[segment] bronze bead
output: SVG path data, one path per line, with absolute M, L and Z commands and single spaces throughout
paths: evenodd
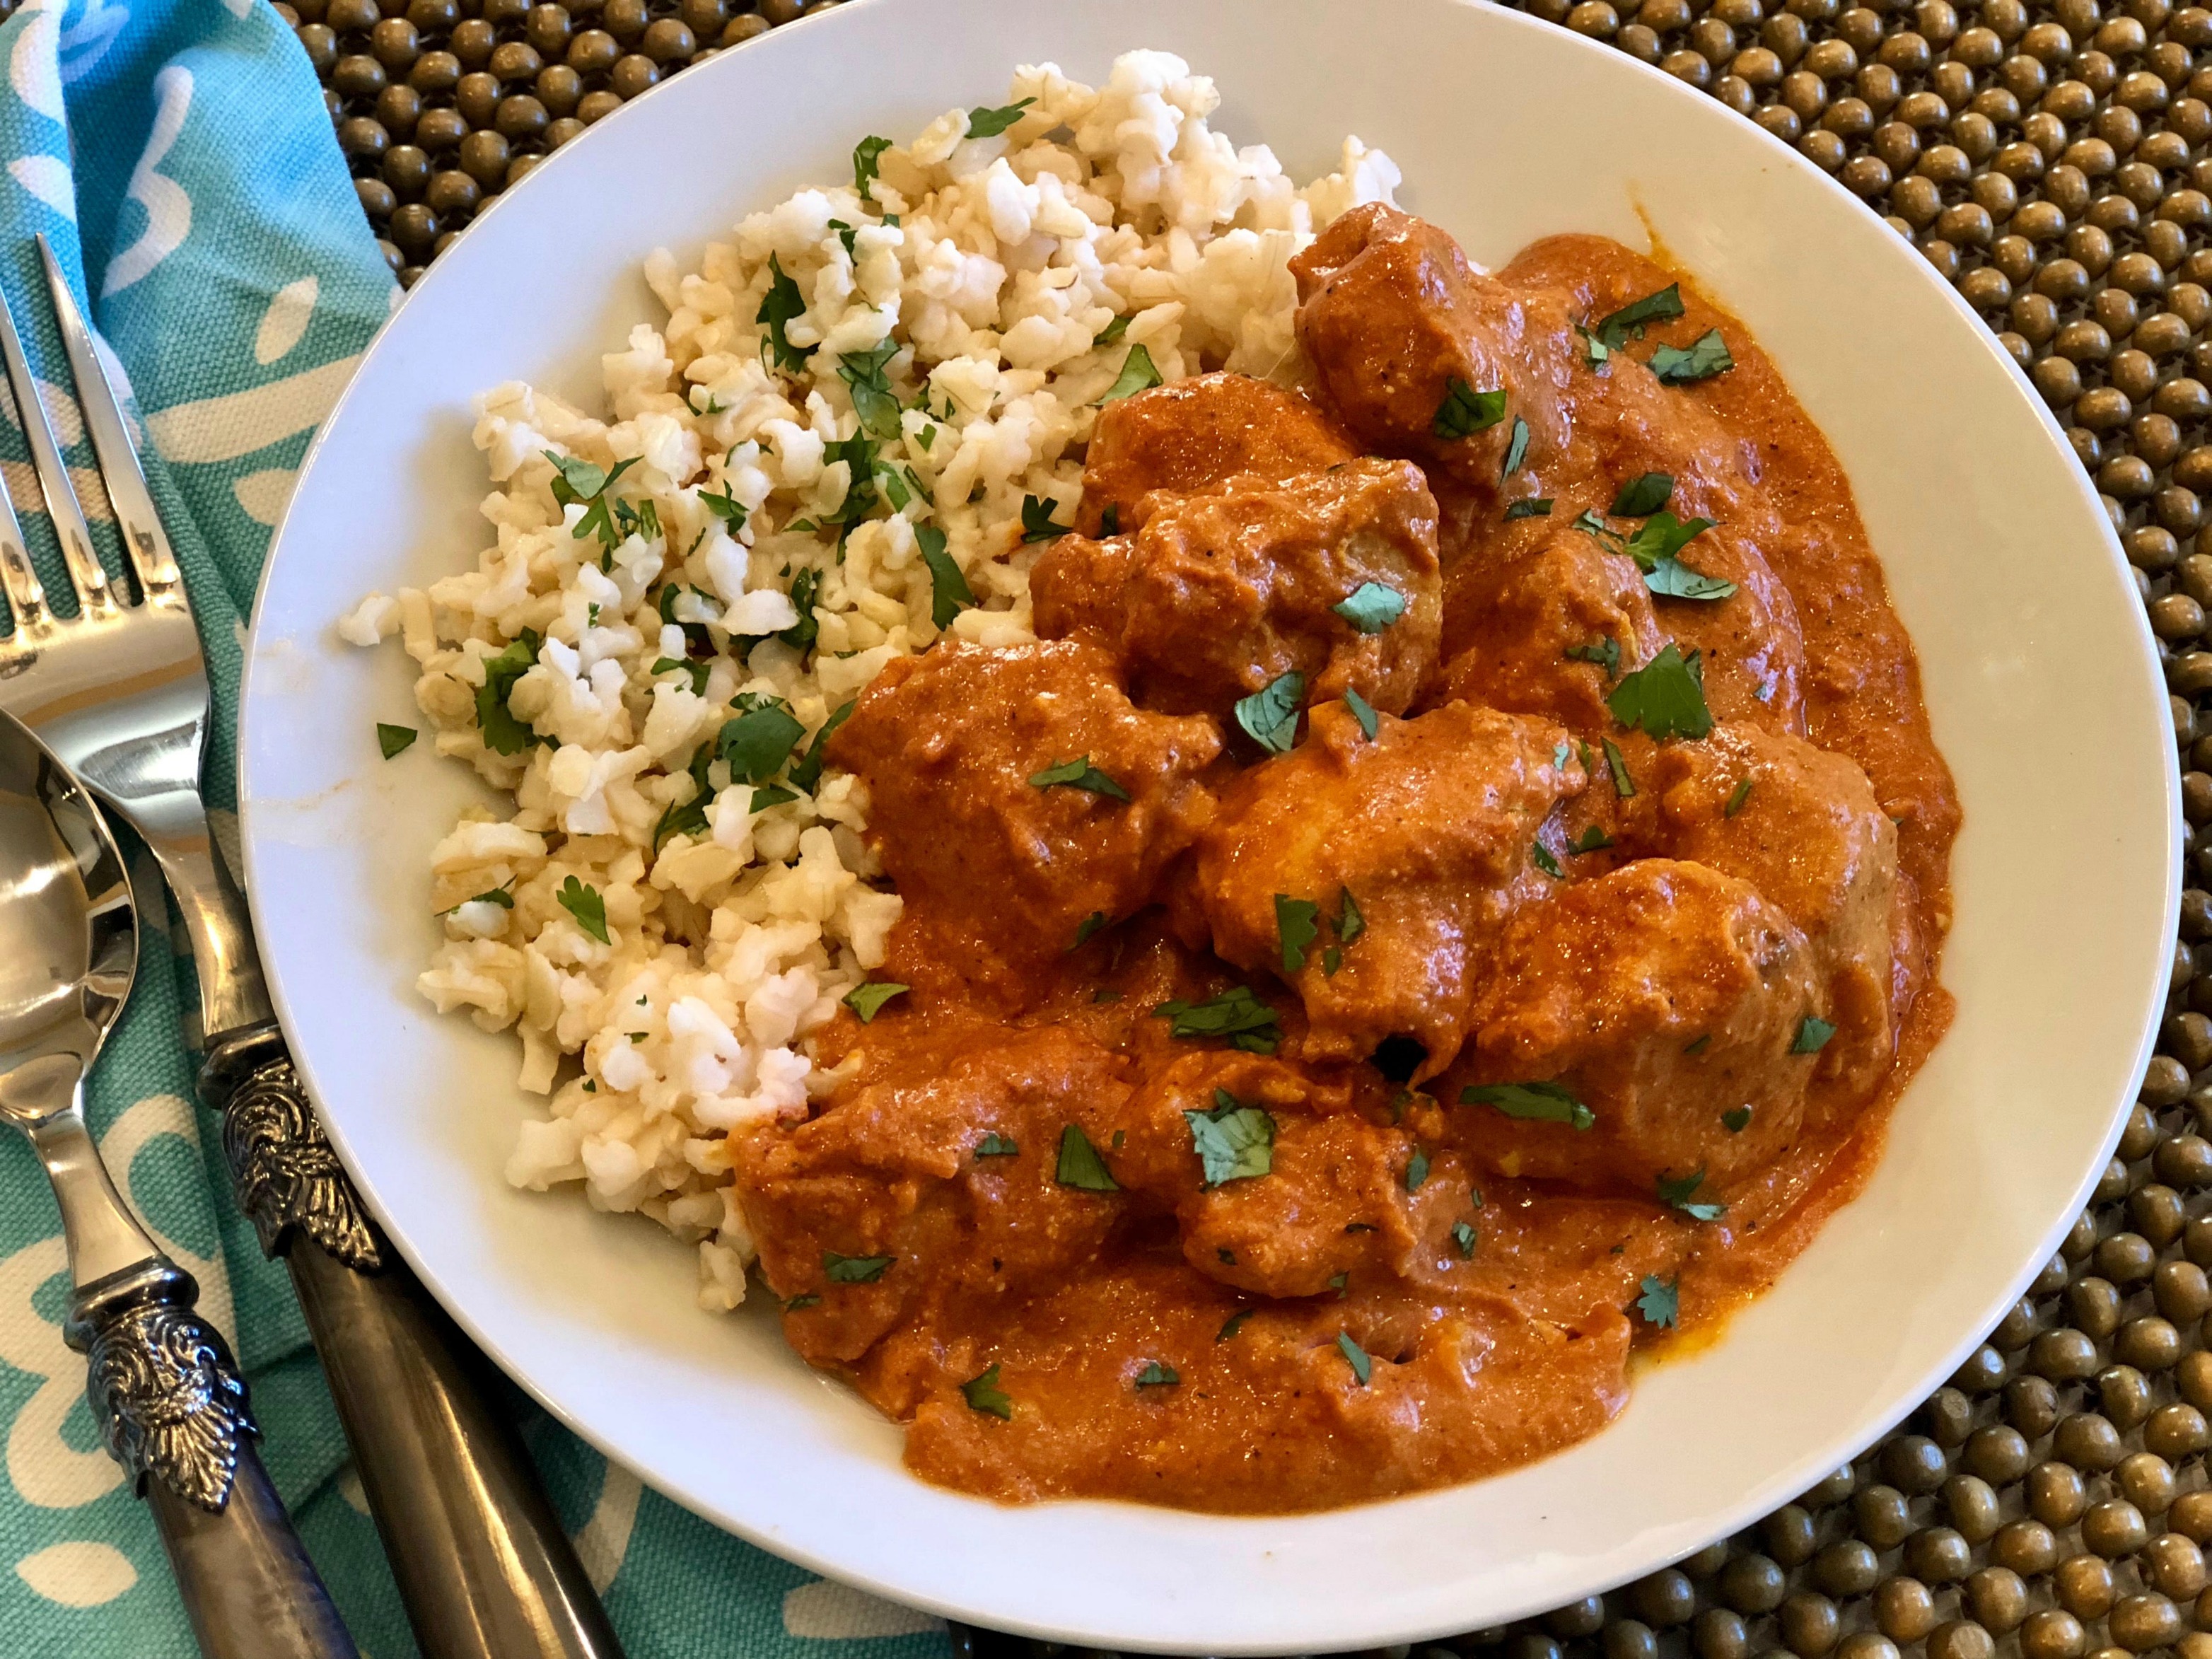
M 643 33 L 650 21 L 647 0 L 607 0 L 600 13 L 601 26 L 617 39 L 627 44 L 634 40 Z
M 329 78 L 331 88 L 343 98 L 352 100 L 374 98 L 386 84 L 386 73 L 382 64 L 374 58 L 363 54 L 352 54 L 339 58 L 332 68 Z
M 328 0 L 321 20 L 331 28 L 341 33 L 362 33 L 372 28 L 381 15 L 375 0 Z
M 382 126 L 373 119 L 366 117 L 353 117 L 340 122 L 336 132 L 341 150 L 351 160 L 356 161 L 374 161 L 379 160 L 389 147 L 390 136 Z
M 2015 1521 L 2001 1528 L 1991 1544 L 1991 1562 L 2024 1577 L 2047 1572 L 2057 1560 L 2058 1550 L 2056 1537 L 2050 1527 L 2037 1520 Z
M 2172 1468 L 2164 1458 L 2149 1452 L 2137 1452 L 2124 1460 L 2115 1473 L 2118 1487 L 2137 1510 L 2154 1516 L 2166 1512 L 2175 1495 L 2175 1476 Z
M 1696 1589 L 1686 1575 L 1676 1569 L 1667 1569 L 1650 1576 L 1630 1587 L 1627 1601 L 1638 1618 L 1650 1626 L 1664 1630 L 1686 1622 L 1696 1611 Z
M 1942 1493 L 1945 1511 L 1957 1532 L 1970 1544 L 1978 1544 L 1990 1539 L 2001 1525 L 2000 1503 L 1996 1494 L 1989 1484 L 1973 1475 L 1956 1475 L 1944 1484 Z
M 1853 6 L 1841 14 L 1835 24 L 1837 34 L 1863 57 L 1874 52 L 1882 38 L 1882 24 L 1880 12 L 1866 6 Z
M 2140 500 L 2153 492 L 2155 482 L 2153 468 L 2146 460 L 2133 455 L 2118 455 L 2108 459 L 2098 469 L 2097 483 L 2100 492 L 2123 502 Z M 2115 1178 L 2124 1190 L 2126 1174 L 2123 1167 Z M 2097 1200 L 2102 1202 L 2117 1194 L 2112 1193 Z
M 414 137 L 417 146 L 434 155 L 457 145 L 468 131 L 467 123 L 459 112 L 448 109 L 429 109 L 418 118 Z
M 1811 1575 L 1813 1582 L 1823 1591 L 1835 1596 L 1855 1596 L 1872 1589 L 1880 1579 L 1880 1563 L 1873 1548 L 1859 1540 L 1844 1540 L 1825 1547 L 1814 1557 Z
M 481 69 L 489 58 L 497 43 L 495 32 L 490 24 L 479 17 L 467 19 L 454 27 L 448 37 L 449 49 L 466 70 Z
M 741 45 L 766 33 L 770 26 L 767 20 L 755 12 L 747 12 L 732 18 L 725 27 L 720 38 L 719 45 L 725 49 Z
M 1859 1632 L 1845 1638 L 1838 1652 L 1839 1659 L 1899 1659 L 1899 1650 L 1895 1643 L 1885 1636 L 1873 1632 Z
M 2178 424 L 2167 416 L 2156 412 L 2138 416 L 2131 429 L 2130 437 L 2139 458 L 2151 469 L 2170 465 L 2179 452 L 2181 434 Z
M 1840 1635 L 1841 1621 L 1836 1605 L 1823 1595 L 1802 1591 L 1785 1599 L 1780 1608 L 1778 1620 L 1784 1644 L 1801 1659 L 1820 1659 L 1834 1649 Z
M 404 142 L 411 137 L 422 108 L 422 96 L 413 88 L 402 83 L 387 86 L 379 96 L 374 107 L 374 117 L 395 139 Z
M 730 9 L 726 0 L 681 0 L 678 14 L 684 24 L 700 40 L 711 40 L 718 37 L 728 20 Z
M 629 53 L 618 60 L 610 76 L 610 85 L 617 96 L 626 100 L 636 97 L 656 83 L 659 77 L 659 70 L 651 59 L 637 53 Z
M 525 35 L 530 46 L 549 61 L 564 54 L 572 35 L 573 26 L 569 12 L 563 6 L 550 3 L 532 5 L 525 18 Z
M 655 64 L 665 65 L 688 60 L 696 50 L 696 43 L 691 30 L 677 18 L 661 18 L 652 22 L 644 32 L 639 48 Z
M 1561 1659 L 1561 1650 L 1558 1643 L 1537 1632 L 1524 1630 L 1504 1644 L 1503 1651 L 1507 1659 Z
M 1954 1528 L 1938 1527 L 1916 1533 L 1905 1541 L 1904 1559 L 1908 1571 L 1924 1582 L 1936 1584 L 1950 1583 L 1966 1577 L 1972 1565 L 1971 1545 Z
M 2168 1645 L 2180 1635 L 2184 1627 L 2180 1610 L 2166 1597 L 2152 1593 L 2126 1596 L 2111 1609 L 2107 1626 L 2115 1642 L 2134 1654 Z
M 1726 1608 L 1712 1607 L 1698 1614 L 1692 1627 L 1692 1643 L 1698 1659 L 1744 1659 L 1750 1647 L 1742 1617 Z
M 459 21 L 462 13 L 459 0 L 410 0 L 404 15 L 420 34 L 441 34 L 447 33 Z
M 2033 1517 L 2056 1530 L 2071 1525 L 2087 1508 L 2087 1493 L 2080 1474 L 2067 1464 L 2053 1461 L 2043 1463 L 2031 1471 L 2027 1482 L 2028 1507 Z
M 409 71 L 408 84 L 428 97 L 453 91 L 463 72 L 459 60 L 451 52 L 441 50 L 425 52 Z
M 622 100 L 612 92 L 603 89 L 586 93 L 579 102 L 575 118 L 588 126 L 621 106 Z
M 1692 51 L 1682 50 L 1666 53 L 1658 66 L 1665 72 L 1695 87 L 1704 88 L 1712 76 L 1711 64 L 1703 56 Z M 1599 0 L 1584 0 L 1584 4 L 1576 7 L 1577 14 L 1599 3 Z M 1611 7 L 1602 7 L 1603 11 L 1610 12 Z
M 495 110 L 494 129 L 512 144 L 528 143 L 540 137 L 551 120 L 548 110 L 537 98 L 523 94 L 503 99 Z M 514 176 L 511 165 L 508 178 L 511 183 Z
M 1784 143 L 1794 143 L 1802 134 L 1802 122 L 1795 112 L 1784 104 L 1774 104 L 1762 106 L 1754 118 L 1763 129 Z
M 1917 1580 L 1902 1575 L 1887 1579 L 1877 1588 L 1873 1599 L 1874 1617 L 1881 1632 L 1895 1643 L 1910 1644 L 1920 1640 L 1934 1628 L 1937 1621 L 1934 1597 L 1926 1586 Z
M 525 41 L 507 41 L 495 47 L 487 62 L 486 68 L 495 79 L 503 83 L 530 80 L 543 66 L 543 61 L 536 50 Z
M 567 143 L 584 131 L 585 124 L 580 119 L 571 117 L 554 119 L 548 126 L 543 138 L 544 144 L 549 151 Z
M 2061 1562 L 2052 1575 L 2053 1591 L 2063 1609 L 2085 1621 L 2101 1618 L 2117 1599 L 2112 1573 L 2106 1563 L 2093 1555 L 2080 1555 Z
M 2109 1559 L 2130 1555 L 2147 1543 L 2149 1534 L 2142 1514 L 2133 1504 L 2122 1500 L 2109 1500 L 2092 1505 L 2080 1522 L 2083 1544 L 2096 1554 Z
M 510 155 L 509 143 L 496 131 L 484 129 L 471 132 L 460 143 L 458 158 L 462 169 L 486 191 L 496 191 L 504 182 Z
M 564 64 L 552 64 L 541 70 L 534 84 L 535 95 L 556 119 L 573 114 L 582 94 L 582 79 L 574 70 Z
M 2163 1263 L 2154 1277 L 2160 1311 L 2181 1323 L 2197 1317 L 2212 1305 L 2212 1296 L 2202 1268 L 2188 1261 Z M 2163 1142 L 2154 1155 L 2154 1171 L 2163 1180 L 2179 1188 L 2198 1188 L 2212 1184 L 2212 1143 L 2194 1133 L 2185 1133 Z M 2206 592 L 2199 595 L 2193 582 L 2189 589 L 2202 605 L 2212 600 L 2212 559 L 2200 573 Z M 2208 915 L 2207 936 L 2212 936 L 2212 915 Z
M 568 48 L 565 60 L 568 67 L 581 76 L 600 74 L 611 70 L 622 55 L 620 45 L 611 34 L 601 29 L 586 29 L 574 37 Z
M 1650 1626 L 1634 1620 L 1615 1619 L 1608 1622 L 1603 1629 L 1600 1647 L 1603 1659 L 1657 1659 L 1657 1642 Z
M 2130 343 L 2154 360 L 2169 357 L 2185 349 L 2190 341 L 2191 326 L 2180 317 L 2171 312 L 2160 312 L 2139 322 Z M 2194 414 L 2195 410 L 2185 409 L 2161 410 L 2179 416 Z
M 1928 1638 L 1926 1650 L 1928 1659 L 1994 1659 L 1995 1643 L 1989 1631 L 1972 1620 L 1953 1620 L 1938 1626 Z
M 440 219 L 465 218 L 477 205 L 483 193 L 475 179 L 465 173 L 451 169 L 433 173 L 425 192 L 425 204 Z
M 430 158 L 423 149 L 415 144 L 393 147 L 384 157 L 381 170 L 384 179 L 398 195 L 410 201 L 420 196 L 428 185 L 431 171 Z
M 2093 297 L 2089 309 L 2091 319 L 2113 337 L 2124 337 L 2132 332 L 2138 320 L 2139 308 L 2132 296 L 2120 289 L 2107 285 Z
M 1875 1486 L 1863 1489 L 1853 1497 L 1853 1522 L 1859 1536 L 1877 1551 L 1889 1550 L 1902 1542 L 1911 1529 L 1907 1500 L 1903 1493 L 1888 1486 Z
M 465 75 L 455 88 L 455 107 L 472 128 L 489 125 L 501 94 L 500 83 L 489 73 L 479 70 Z
M 380 179 L 356 178 L 354 181 L 357 201 L 366 216 L 373 222 L 386 219 L 396 210 L 397 199 L 391 187 Z
M 1563 1642 L 1596 1634 L 1603 1626 L 1607 1613 L 1602 1597 L 1589 1596 L 1555 1609 L 1545 1616 L 1544 1624 L 1550 1634 Z
M 757 9 L 759 15 L 771 26 L 779 26 L 795 20 L 803 10 L 803 0 L 760 0 Z M 1571 27 L 1571 13 L 1569 22 Z
M 392 240 L 404 250 L 418 260 L 428 252 L 439 228 L 437 217 L 430 207 L 422 203 L 410 203 L 397 209 L 391 216 L 389 228 Z
M 2080 1620 L 2066 1611 L 2052 1609 L 2033 1613 L 2021 1626 L 2021 1639 L 2023 1659 L 2081 1659 L 2087 1648 L 2087 1633 Z
M 508 165 L 502 188 L 511 188 L 523 179 L 546 158 L 536 153 L 514 155 Z
M 379 250 L 390 270 L 396 275 L 402 271 L 404 264 L 404 258 L 397 246 L 389 241 L 380 239 L 378 244 Z
M 1787 1587 L 1782 1570 L 1771 1559 L 1760 1554 L 1748 1553 L 1734 1558 L 1722 1571 L 1717 1581 L 1716 1592 L 1723 1602 L 1740 1613 L 1754 1616 L 1772 1612 L 1782 1601 Z

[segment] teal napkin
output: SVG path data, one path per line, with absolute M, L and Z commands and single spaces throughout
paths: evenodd
M 216 714 L 207 785 L 211 806 L 231 806 L 236 696 L 246 622 L 264 556 L 308 441 L 399 294 L 359 210 L 313 73 L 293 35 L 264 0 L 28 0 L 0 28 L 0 273 L 72 467 L 88 481 L 92 465 L 46 306 L 32 235 L 47 235 L 128 380 L 151 484 L 187 578 L 206 647 Z M 111 1170 L 152 1231 L 202 1285 L 201 1309 L 229 1338 L 249 1376 L 266 1462 L 364 1654 L 386 1659 L 415 1651 L 289 1283 L 232 1206 L 208 1121 L 191 1103 L 192 1067 L 179 1036 L 179 1012 L 194 996 L 181 931 L 153 915 L 132 1002 L 90 1084 L 90 1118 Z M 193 1646 L 153 1527 L 98 1442 L 83 1395 L 84 1362 L 64 1346 L 58 1322 L 68 1289 L 57 1208 L 24 1144 L 0 1138 L 0 1653 L 16 1659 L 186 1659 Z M 832 1583 L 755 1550 L 678 1509 L 551 1423 L 515 1395 L 526 1437 L 633 1659 L 935 1659 L 946 1646 L 940 1622 Z M 0 406 L 0 470 L 52 587 L 66 590 L 15 409 Z M 123 568 L 101 497 L 80 486 L 111 570 Z M 149 864 L 137 890 L 162 890 Z

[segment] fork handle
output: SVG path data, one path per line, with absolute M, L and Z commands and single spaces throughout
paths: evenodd
M 137 1266 L 84 1286 L 75 1294 L 64 1330 L 67 1341 L 88 1358 L 87 1395 L 105 1443 L 146 1498 L 204 1659 L 359 1659 L 356 1651 L 256 1453 L 246 1388 L 220 1335 L 192 1310 L 198 1289 L 191 1277 L 158 1254 Z
M 486 1365 L 379 1233 L 319 1126 L 275 1025 L 231 1034 L 212 1044 L 200 1079 L 203 1097 L 222 1112 L 222 1138 L 240 1207 L 253 1221 L 266 1251 L 285 1257 L 423 1659 L 621 1659 L 621 1645 L 509 1420 L 486 1394 Z

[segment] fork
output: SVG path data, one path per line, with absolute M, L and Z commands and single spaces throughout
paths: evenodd
M 188 596 L 116 397 L 66 278 L 43 235 L 36 242 L 86 428 L 138 594 L 136 599 L 103 569 L 3 297 L 0 299 L 0 353 L 76 603 L 74 616 L 58 614 L 18 538 L 0 538 L 0 580 L 16 624 L 0 641 L 0 705 L 27 725 L 147 842 L 179 905 L 199 981 L 200 1096 L 217 1111 L 236 1200 L 270 1255 L 283 1255 L 324 1368 L 401 1596 L 425 1659 L 620 1659 L 620 1645 L 511 1425 L 485 1392 L 488 1368 L 380 1235 L 320 1128 L 276 1024 L 240 891 L 211 836 L 199 781 L 210 702 L 202 650 Z

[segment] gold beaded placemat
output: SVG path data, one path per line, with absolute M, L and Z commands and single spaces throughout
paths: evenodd
M 1514 1627 L 1456 1637 L 1442 1648 L 1517 1659 L 1798 1656 L 1802 1659 L 2118 1659 L 2156 1650 L 2212 1659 L 2208 1412 L 2212 1413 L 2212 891 L 2185 893 L 2162 1038 L 2116 1158 L 2057 1256 L 1960 1373 L 1887 1440 L 1757 1526 L 1639 1582 Z M 2195 832 L 2212 812 L 2212 530 L 2198 543 L 2212 483 L 2212 11 L 2152 0 L 1844 2 L 1841 0 L 1522 0 L 1526 10 L 1651 63 L 1715 97 L 1835 175 L 1960 288 L 2057 412 L 2120 532 L 2167 670 L 2187 821 L 2188 877 L 2212 889 L 2212 856 L 2195 851 Z M 400 280 L 409 283 L 482 204 L 599 118 L 688 64 L 838 1 L 768 0 L 279 0 L 319 74 L 362 204 Z M 1054 1648 L 957 1629 L 957 1645 L 988 1659 Z

